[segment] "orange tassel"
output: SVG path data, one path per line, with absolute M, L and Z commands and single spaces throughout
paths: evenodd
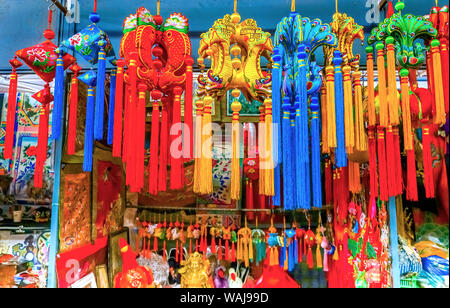
M 412 133 L 411 118 L 410 106 L 409 99 L 409 92 L 408 79 L 409 71 L 406 69 L 402 69 L 400 72 L 401 80 L 400 78 L 401 83 L 402 111 L 403 129 L 404 141 L 404 148 L 406 151 L 413 150 L 413 141 L 411 131 Z
M 366 48 L 367 58 L 367 94 L 368 98 L 367 100 L 368 104 L 367 108 L 368 110 L 369 126 L 375 126 L 376 124 L 376 112 L 375 108 L 374 87 L 374 70 L 373 51 L 373 47 L 370 46 Z
M 433 76 L 428 77 L 434 79 L 434 90 L 436 109 L 436 114 L 434 120 L 434 124 L 442 125 L 446 123 L 445 105 L 444 96 L 443 84 L 442 79 L 442 69 L 440 51 L 439 47 L 440 43 L 438 39 L 434 39 L 431 43 L 431 50 L 433 65 Z
M 335 103 L 335 96 L 334 73 L 334 66 L 326 66 L 326 90 L 327 96 L 326 101 L 327 99 L 327 124 L 328 148 L 336 148 L 337 146 L 336 126 Z
M 345 130 L 345 142 L 347 154 L 352 154 L 355 146 L 355 134 L 354 130 L 355 128 L 353 106 L 353 99 L 351 77 L 351 69 L 349 65 L 345 65 L 342 70 L 343 75 L 344 105 Z
M 328 130 L 328 126 L 327 105 L 327 101 L 326 84 L 324 83 L 322 84 L 321 93 L 321 107 L 322 127 L 322 153 L 327 154 L 325 153 L 330 153 L 330 150 L 328 144 L 328 135 L 327 137 Z
M 386 75 L 384 55 L 384 44 L 380 42 L 380 43 L 376 44 L 377 54 L 378 81 L 379 106 L 380 126 L 385 128 L 389 125 L 388 107 L 387 97 L 386 80 Z
M 399 102 L 397 94 L 396 70 L 395 63 L 396 63 L 394 45 L 393 46 L 394 40 L 393 36 L 386 39 L 387 49 L 387 83 L 388 91 L 387 95 L 389 106 L 389 116 L 390 124 L 393 126 L 399 125 L 400 122 L 399 117 Z
M 367 139 L 365 131 L 364 114 L 363 101 L 362 97 L 361 78 L 361 73 L 362 72 L 358 71 L 353 73 L 354 83 L 354 93 L 355 91 L 354 97 L 355 103 L 354 101 L 355 109 L 355 146 L 358 151 L 363 152 L 367 151 L 368 146 L 367 143 Z
M 320 244 L 317 244 L 316 249 L 316 258 L 317 268 L 321 268 L 323 267 L 322 258 L 320 247 Z

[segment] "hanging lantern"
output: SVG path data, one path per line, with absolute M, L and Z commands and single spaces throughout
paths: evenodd
M 192 150 L 193 146 L 192 135 L 193 126 L 192 119 L 192 70 L 191 45 L 188 35 L 188 19 L 179 13 L 173 13 L 165 21 L 159 14 L 159 0 L 157 13 L 154 17 L 147 8 L 140 8 L 137 13 L 126 18 L 124 22 L 120 53 L 123 58 L 127 68 L 124 74 L 125 95 L 123 101 L 116 97 L 115 105 L 123 105 L 124 119 L 123 123 L 119 123 L 122 109 L 117 107 L 114 142 L 113 147 L 117 149 L 115 156 L 121 156 L 127 170 L 127 184 L 132 192 L 139 192 L 143 188 L 145 149 L 145 116 L 146 92 L 150 92 L 153 104 L 149 169 L 149 193 L 155 195 L 161 191 L 167 191 L 166 182 L 167 166 L 170 165 L 170 189 L 174 190 L 183 188 L 183 163 L 185 159 L 192 159 Z M 184 121 L 184 128 L 177 125 L 183 124 L 181 120 L 181 95 L 185 92 Z M 178 151 L 168 151 L 169 143 L 174 144 L 179 144 Z M 123 89 L 119 82 L 116 87 L 116 93 L 121 93 Z M 118 127 L 123 127 L 123 137 L 116 137 L 116 133 L 122 134 Z
M 285 17 L 277 26 L 273 59 L 274 63 L 272 73 L 273 87 L 272 96 L 273 122 L 281 126 L 278 137 L 278 158 L 282 163 L 283 183 L 290 183 L 275 193 L 282 195 L 285 209 L 303 208 L 308 209 L 312 206 L 322 207 L 321 171 L 320 164 L 320 136 L 319 97 L 322 85 L 321 69 L 314 60 L 314 52 L 321 46 L 336 46 L 337 41 L 328 24 L 324 24 L 318 19 L 311 20 L 305 17 L 301 17 L 295 10 L 295 2 L 293 2 L 292 11 L 289 17 Z M 280 172 L 275 169 L 275 187 L 280 188 Z M 308 107 L 311 111 L 311 118 L 308 112 Z M 309 141 L 311 135 L 311 146 Z
M 51 94 L 49 85 L 55 78 L 60 79 L 66 69 L 75 62 L 75 58 L 68 54 L 63 54 L 51 40 L 56 36 L 51 29 L 52 17 L 52 12 L 50 9 L 48 21 L 50 27 L 44 31 L 44 36 L 47 40 L 36 45 L 16 51 L 16 56 L 10 63 L 13 68 L 10 80 L 9 96 L 8 101 L 8 111 L 6 129 L 4 158 L 8 159 L 12 159 L 16 121 L 17 84 L 18 78 L 16 69 L 22 65 L 16 57 L 19 58 L 37 74 L 46 84 L 43 90 L 38 92 L 34 96 L 41 104 L 40 119 L 43 123 L 39 125 L 38 144 L 38 154 L 36 158 L 34 184 L 35 187 L 42 188 L 43 180 L 44 165 L 47 158 L 48 134 L 48 123 L 51 101 L 55 100 L 53 110 L 53 119 L 58 118 L 61 120 L 61 113 L 57 111 L 60 110 L 63 97 L 63 90 L 57 90 L 56 85 L 63 82 L 55 81 L 55 92 L 54 96 Z M 59 133 L 59 130 L 57 134 L 52 133 L 52 137 L 56 137 Z
M 401 194 L 403 190 L 403 183 L 401 176 L 400 150 L 398 133 L 400 121 L 401 120 L 403 134 L 404 150 L 407 154 L 407 184 L 407 200 L 416 200 L 416 179 L 413 128 L 412 121 L 417 117 L 418 113 L 411 109 L 410 90 L 409 82 L 416 80 L 415 69 L 426 63 L 431 89 L 434 95 L 434 124 L 441 125 L 446 122 L 445 106 L 441 73 L 441 58 L 438 51 L 440 43 L 436 39 L 437 31 L 433 26 L 432 22 L 424 17 L 401 13 L 405 6 L 400 0 L 395 6 L 396 13 L 392 10 L 391 15 L 373 29 L 367 41 L 369 45 L 376 44 L 378 75 L 378 97 L 373 98 L 373 81 L 369 80 L 369 98 L 368 102 L 369 114 L 369 127 L 374 126 L 373 109 L 378 104 L 379 116 L 378 137 L 379 145 L 378 156 L 380 191 L 380 198 L 385 202 L 391 197 Z M 401 102 L 398 101 L 396 81 L 396 70 L 399 70 L 401 90 Z M 368 59 L 368 76 L 373 77 L 373 68 L 372 55 Z M 423 40 L 431 45 L 430 52 L 426 54 L 426 49 L 418 40 Z M 414 92 L 417 87 L 416 82 L 411 82 Z M 373 49 L 369 47 L 365 50 L 371 54 Z M 371 157 L 370 161 L 374 164 L 376 159 Z M 370 150 L 368 155 L 374 155 L 374 151 Z M 385 68 L 385 55 L 387 59 L 386 72 Z M 435 66 L 438 71 L 432 70 Z M 372 190 L 372 195 L 377 195 Z M 386 153 L 390 155 L 388 160 Z M 401 118 L 399 109 L 401 107 Z
M 206 58 L 211 58 L 211 67 L 206 76 L 199 76 L 199 88 L 197 94 L 204 103 L 202 122 L 202 129 L 197 132 L 197 139 L 202 140 L 201 149 L 195 150 L 202 155 L 195 163 L 199 165 L 199 171 L 194 179 L 195 193 L 208 194 L 212 193 L 212 179 L 211 146 L 207 141 L 211 138 L 210 123 L 210 109 L 213 102 L 220 103 L 227 92 L 233 90 L 233 95 L 237 100 L 231 106 L 233 113 L 233 163 L 231 179 L 232 199 L 236 200 L 240 199 L 240 163 L 239 159 L 240 149 L 239 111 L 243 108 L 237 99 L 242 93 L 248 101 L 258 101 L 264 105 L 266 114 L 265 119 L 271 123 L 272 111 L 271 102 L 266 99 L 270 97 L 271 76 L 261 68 L 261 58 L 266 58 L 270 63 L 270 57 L 272 50 L 272 44 L 269 33 L 262 31 L 254 20 L 248 19 L 242 22 L 237 10 L 236 1 L 233 15 L 226 15 L 221 19 L 217 19 L 209 31 L 201 35 L 198 63 L 202 66 Z M 260 194 L 266 196 L 274 196 L 273 181 L 272 128 L 271 124 L 265 131 L 264 137 L 266 146 L 259 149 L 259 156 L 260 168 L 260 180 L 264 184 L 262 188 L 260 183 Z

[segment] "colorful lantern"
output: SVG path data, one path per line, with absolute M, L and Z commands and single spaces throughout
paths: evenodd
M 272 105 L 269 99 L 270 95 L 271 77 L 261 67 L 261 58 L 266 58 L 269 62 L 272 49 L 270 34 L 261 30 L 253 19 L 248 19 L 241 22 L 241 17 L 237 12 L 237 1 L 235 0 L 235 6 L 234 13 L 217 20 L 209 31 L 201 35 L 198 63 L 203 69 L 205 58 L 211 58 L 211 67 L 208 71 L 206 76 L 200 75 L 199 80 L 199 88 L 197 93 L 203 103 L 201 129 L 196 131 L 196 139 L 201 141 L 200 148 L 195 151 L 200 154 L 200 158 L 196 161 L 198 171 L 195 177 L 195 192 L 203 194 L 209 194 L 213 192 L 212 179 L 211 144 L 207 141 L 211 138 L 211 117 L 210 112 L 213 102 L 220 103 L 228 91 L 232 91 L 232 96 L 236 99 L 231 105 L 233 116 L 232 124 L 233 130 L 232 140 L 233 144 L 231 185 L 231 199 L 240 200 L 240 146 L 239 113 L 242 107 L 237 98 L 243 94 L 248 101 L 256 100 L 264 104 L 265 114 L 264 147 L 259 146 L 260 165 L 264 164 L 264 168 L 260 168 L 260 194 L 268 196 L 274 196 L 273 181 L 272 126 L 267 124 L 272 123 Z
M 58 110 L 63 97 L 63 90 L 57 90 L 58 80 L 64 74 L 64 70 L 72 64 L 76 60 L 70 54 L 63 54 L 51 40 L 56 36 L 51 29 L 52 15 L 52 11 L 49 9 L 49 28 L 44 31 L 44 36 L 47 40 L 36 45 L 16 51 L 16 56 L 10 63 L 13 68 L 10 80 L 9 94 L 8 99 L 8 109 L 6 129 L 4 157 L 8 160 L 12 158 L 16 120 L 15 114 L 17 97 L 17 77 L 16 69 L 22 65 L 16 57 L 20 58 L 28 66 L 46 83 L 45 89 L 33 95 L 42 105 L 40 113 L 40 120 L 38 139 L 38 146 L 36 160 L 34 182 L 35 187 L 42 188 L 43 182 L 43 175 L 44 165 L 47 158 L 48 138 L 48 123 L 50 107 L 50 103 L 54 98 L 53 119 L 61 118 L 61 114 Z M 55 98 L 50 92 L 49 83 L 55 79 L 55 75 L 58 78 L 55 81 Z M 59 130 L 57 134 L 52 132 L 53 139 L 59 134 Z
M 366 50 L 368 54 L 368 92 L 369 130 L 369 160 L 371 167 L 371 196 L 377 196 L 377 180 L 375 176 L 376 164 L 378 160 L 379 170 L 379 198 L 385 202 L 391 197 L 401 194 L 403 190 L 402 172 L 400 158 L 399 132 L 400 119 L 402 123 L 404 149 L 407 154 L 407 200 L 417 200 L 417 189 L 414 144 L 412 120 L 417 115 L 411 105 L 409 81 L 411 81 L 413 89 L 417 87 L 415 69 L 426 63 L 430 82 L 430 89 L 434 95 L 433 110 L 433 124 L 441 126 L 446 122 L 445 106 L 442 81 L 441 58 L 439 49 L 440 41 L 435 39 L 438 33 L 432 22 L 424 17 L 401 13 L 405 6 L 400 0 L 395 6 L 397 13 L 391 8 L 391 15 L 373 29 L 367 41 L 369 45 L 376 44 L 378 75 L 378 98 L 373 93 L 374 89 L 373 76 L 373 49 L 370 45 Z M 401 89 L 401 102 L 398 98 L 396 82 L 396 69 L 399 69 Z M 431 44 L 430 52 L 426 52 L 425 46 L 418 41 L 422 39 Z M 377 131 L 378 157 L 375 148 L 375 130 Z M 386 153 L 393 153 L 393 157 L 386 158 Z M 423 122 L 425 133 L 429 132 L 424 121 Z M 377 106 L 379 118 L 376 118 Z M 385 55 L 387 60 L 385 70 Z
M 305 17 L 301 17 L 295 10 L 295 0 L 290 16 L 283 19 L 277 26 L 273 59 L 274 63 L 272 72 L 273 88 L 272 97 L 274 116 L 274 123 L 280 124 L 282 128 L 279 132 L 278 156 L 283 168 L 283 183 L 290 183 L 283 186 L 283 191 L 280 190 L 280 171 L 276 169 L 275 185 L 278 189 L 276 193 L 282 195 L 285 209 L 303 208 L 307 209 L 311 208 L 311 199 L 313 207 L 322 207 L 321 173 L 320 168 L 320 142 L 319 93 L 322 84 L 321 69 L 314 60 L 314 53 L 316 49 L 324 45 L 334 47 L 337 43 L 336 37 L 331 31 L 330 26 L 317 19 L 311 20 Z M 274 204 L 280 206 L 280 200 L 276 196 Z M 311 122 L 308 113 L 308 106 L 311 111 Z M 311 153 L 309 141 L 311 135 Z
M 114 156 L 121 157 L 127 168 L 127 184 L 132 192 L 139 192 L 143 187 L 145 151 L 145 93 L 150 91 L 153 103 L 149 169 L 149 193 L 155 195 L 159 192 L 167 190 L 166 183 L 167 167 L 170 163 L 170 189 L 181 189 L 184 185 L 182 176 L 184 159 L 192 159 L 192 70 L 191 45 L 188 35 L 188 19 L 179 13 L 173 13 L 165 21 L 159 14 L 159 0 L 157 15 L 153 16 L 146 8 L 140 8 L 135 15 L 131 15 L 124 20 L 123 35 L 120 47 L 120 55 L 125 60 L 118 62 L 116 92 L 119 94 L 116 98 L 113 151 Z M 169 132 L 171 144 L 182 138 L 181 147 L 177 148 L 182 154 L 169 152 Z M 185 120 L 184 127 L 176 127 L 181 123 L 181 94 L 185 92 L 184 116 Z M 125 97 L 121 96 L 125 86 Z M 124 111 L 123 124 L 120 120 Z M 123 70 L 126 64 L 127 70 Z

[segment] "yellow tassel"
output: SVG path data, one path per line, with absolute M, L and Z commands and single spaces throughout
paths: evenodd
M 405 151 L 413 150 L 413 140 L 412 135 L 411 116 L 410 112 L 409 93 L 408 78 L 409 72 L 407 69 L 402 69 L 400 72 L 401 93 L 402 103 L 402 117 L 403 125 L 404 147 Z
M 195 125 L 194 148 L 195 158 L 194 181 L 194 185 L 193 189 L 194 193 L 200 193 L 201 189 L 201 183 L 202 179 L 201 172 L 201 165 L 200 161 L 202 150 L 201 146 L 202 136 L 202 123 L 203 105 L 203 101 L 196 101 L 196 112 Z
M 387 86 L 388 90 L 387 95 L 389 106 L 389 118 L 391 126 L 395 126 L 400 124 L 399 115 L 399 99 L 397 95 L 396 69 L 395 64 L 396 66 L 395 52 L 393 44 L 394 40 L 391 36 L 386 39 L 387 47 Z
M 321 244 L 319 242 L 316 246 L 316 256 L 317 268 L 322 268 L 323 266 L 322 262 L 322 258 L 321 254 L 320 247 Z
M 347 65 L 342 68 L 343 76 L 344 100 L 344 107 L 345 129 L 345 141 L 347 154 L 352 154 L 354 149 L 355 143 L 354 121 L 353 114 L 353 98 L 352 91 L 351 74 L 350 76 L 351 70 L 350 66 Z
M 326 87 L 325 83 L 322 84 L 321 93 L 321 107 L 322 127 L 322 153 L 330 153 L 330 150 L 328 144 L 328 135 L 327 137 L 328 130 L 327 125 L 328 127 L 327 110 L 327 98 Z
M 295 12 L 296 10 L 296 1 L 295 0 L 291 0 L 291 12 Z
M 373 128 L 376 124 L 376 117 L 374 93 L 374 65 L 373 56 L 372 51 L 373 53 L 373 47 L 370 46 L 366 48 L 367 58 L 367 93 L 368 101 L 367 99 L 368 104 L 367 108 L 368 110 L 369 126 Z
M 339 259 L 338 247 L 337 246 L 333 255 L 333 259 L 334 261 L 338 261 Z
M 442 78 L 442 74 L 441 57 L 439 48 L 440 42 L 436 39 L 431 42 L 431 49 L 433 65 L 434 91 L 435 100 L 436 106 L 436 115 L 434 119 L 434 124 L 441 125 L 445 124 L 446 122 L 445 104 L 444 99 L 444 94 Z M 431 76 L 428 77 L 431 78 Z
M 327 102 L 327 128 L 328 144 L 329 148 L 337 148 L 336 126 L 335 105 L 335 96 L 334 73 L 334 66 L 326 66 L 326 80 Z
M 354 83 L 354 87 L 355 95 L 354 93 L 355 105 L 355 146 L 358 151 L 362 152 L 367 151 L 368 147 L 368 143 L 367 138 L 365 131 L 364 116 L 364 111 L 362 95 L 361 80 L 361 71 L 357 71 L 353 73 Z
M 386 85 L 386 75 L 384 55 L 383 48 L 384 50 L 384 44 L 380 42 L 376 45 L 377 53 L 378 82 L 379 106 L 380 127 L 387 127 L 389 123 L 388 112 L 387 92 Z
M 272 103 L 271 99 L 266 99 L 265 102 L 265 154 L 266 160 L 265 158 L 265 163 L 262 167 L 266 170 L 265 173 L 265 179 L 264 184 L 265 188 L 264 191 L 264 195 L 269 196 L 275 196 L 274 185 L 274 167 L 272 146 L 273 142 L 272 111 Z
M 231 108 L 233 112 L 232 125 L 232 154 L 231 181 L 231 200 L 240 200 L 240 187 L 241 183 L 240 170 L 240 136 L 239 113 L 242 108 L 241 103 L 237 99 L 240 96 L 240 91 L 236 89 L 232 91 L 232 94 L 236 99 L 231 105 Z
M 212 169 L 212 138 L 211 117 L 211 113 L 213 98 L 209 96 L 204 98 L 204 105 L 202 121 L 201 155 L 200 164 L 201 168 L 200 175 L 202 178 L 200 185 L 200 194 L 210 194 L 213 192 Z
M 349 189 L 351 192 L 356 194 L 361 192 L 360 172 L 360 166 L 358 162 L 349 161 Z
M 259 107 L 260 115 L 260 121 L 258 125 L 258 149 L 266 149 L 265 144 L 265 108 L 264 104 Z M 260 164 L 259 173 L 260 171 L 259 182 L 259 194 L 264 195 L 266 174 L 265 176 L 266 170 L 260 167 L 263 162 L 263 158 L 261 154 L 264 154 L 262 150 L 260 150 L 259 156 Z

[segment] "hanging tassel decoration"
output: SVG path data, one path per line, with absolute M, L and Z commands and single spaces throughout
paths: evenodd
M 274 62 L 272 68 L 272 98 L 273 118 L 273 122 L 277 130 L 277 143 L 273 148 L 274 157 L 278 160 L 274 170 L 274 185 L 275 195 L 273 198 L 273 202 L 274 206 L 281 206 L 281 169 L 280 165 L 282 162 L 281 147 L 282 133 L 280 127 L 281 127 L 282 115 L 281 104 L 282 106 L 281 97 L 281 84 L 282 74 L 281 65 L 282 57 L 280 53 L 280 49 L 275 46 L 274 51 L 272 58 Z
M 115 103 L 115 99 L 116 77 L 116 73 L 117 75 L 116 69 L 113 69 L 110 74 L 110 91 L 108 117 L 108 125 L 107 140 L 107 144 L 109 145 L 113 145 L 114 133 L 114 123 Z
M 184 139 L 183 143 L 184 157 L 185 159 L 189 160 L 193 158 L 193 133 L 194 135 L 193 126 L 193 66 L 194 62 L 193 57 L 187 56 L 185 60 L 186 70 L 186 82 L 184 102 L 184 120 L 185 126 L 183 127 L 189 131 L 184 131 L 183 135 Z
M 340 51 L 335 51 L 334 54 L 333 64 L 335 65 L 335 108 L 335 116 L 337 143 L 335 162 L 336 166 L 339 168 L 347 166 L 347 156 L 345 146 L 345 130 L 344 107 L 344 103 L 343 80 L 341 68 L 342 59 Z
M 386 130 L 386 154 L 389 154 L 389 157 L 386 157 L 387 169 L 388 191 L 389 197 L 395 196 L 397 191 L 396 186 L 396 165 L 395 167 L 396 160 L 394 156 L 395 151 L 393 131 L 391 125 L 389 125 Z
M 343 92 L 344 108 L 345 130 L 345 139 L 346 151 L 348 154 L 352 154 L 355 146 L 355 125 L 353 107 L 353 98 L 351 78 L 351 69 L 349 65 L 345 65 L 342 69 L 343 75 Z
M 433 65 L 433 76 L 428 77 L 434 79 L 434 87 L 435 103 L 436 115 L 434 120 L 434 124 L 441 125 L 445 124 L 447 119 L 446 118 L 445 109 L 444 92 L 442 78 L 442 68 L 440 51 L 439 47 L 440 43 L 437 39 L 431 41 L 430 47 Z
M 158 191 L 158 170 L 159 152 L 160 116 L 159 106 L 163 93 L 158 90 L 153 90 L 151 93 L 153 109 L 152 110 L 152 122 L 151 133 L 150 148 L 149 171 L 149 194 L 153 195 L 157 195 Z
M 322 257 L 320 248 L 320 244 L 319 242 L 316 246 L 316 267 L 319 268 L 323 268 Z
M 100 50 L 98 54 L 98 70 L 96 92 L 95 112 L 94 129 L 94 140 L 102 140 L 103 138 L 104 107 L 105 87 L 106 63 L 106 54 L 103 47 L 106 43 L 105 39 L 101 39 L 98 43 Z
M 432 161 L 430 128 L 428 125 L 424 125 L 422 131 L 423 158 L 424 174 L 424 183 L 426 195 L 427 198 L 435 198 L 433 171 Z
M 368 114 L 369 126 L 374 127 L 376 124 L 376 114 L 374 93 L 374 68 L 373 51 L 373 47 L 369 46 L 365 49 L 367 56 L 367 106 Z
M 8 96 L 7 120 L 6 124 L 5 141 L 3 155 L 5 159 L 12 159 L 13 148 L 14 144 L 14 139 L 16 120 L 17 96 L 17 79 L 18 77 L 16 69 L 23 65 L 22 64 L 15 55 L 14 59 L 9 61 L 12 68 L 12 72 L 10 76 L 10 82 Z
M 386 157 L 386 152 L 385 135 L 384 128 L 378 125 L 377 130 L 377 143 L 378 155 L 379 177 L 379 186 L 380 190 L 379 197 L 382 201 L 388 201 L 389 197 L 388 186 L 387 170 Z
M 294 203 L 294 193 L 292 184 L 288 185 L 286 183 L 294 183 L 293 174 L 294 170 L 291 163 L 293 154 L 290 150 L 291 146 L 291 142 L 293 142 L 291 134 L 290 111 L 291 106 L 290 104 L 289 97 L 284 97 L 284 102 L 282 106 L 283 110 L 282 135 L 282 140 L 284 149 L 282 153 L 283 157 L 283 200 L 285 209 L 291 209 Z
M 394 150 L 393 154 L 395 173 L 394 179 L 395 183 L 395 195 L 401 195 L 403 192 L 403 176 L 401 160 L 400 141 L 399 130 L 398 126 L 393 127 L 394 145 Z
M 328 143 L 328 125 L 327 104 L 327 98 L 326 85 L 326 81 L 322 83 L 321 92 L 321 117 L 322 121 L 321 122 L 322 126 L 321 130 L 322 134 L 322 153 L 324 154 L 328 154 L 330 153 L 330 149 Z
M 63 103 L 64 97 L 64 65 L 62 56 L 62 52 L 58 49 L 54 50 L 57 53 L 58 57 L 56 61 L 55 78 L 54 91 L 54 100 L 52 114 L 52 127 L 51 140 L 57 140 L 60 138 L 61 128 L 61 124 L 63 111 L 64 101 Z
M 231 108 L 233 112 L 232 123 L 232 151 L 231 182 L 231 200 L 240 200 L 240 188 L 241 180 L 240 173 L 240 136 L 239 113 L 242 108 L 242 106 L 238 99 L 241 93 L 236 89 L 232 91 L 232 95 L 236 100 L 231 104 Z
M 272 103 L 271 99 L 266 99 L 265 102 L 265 156 L 266 158 L 264 163 L 259 167 L 265 169 L 264 176 L 265 174 L 264 186 L 264 190 L 263 194 L 266 196 L 275 196 L 274 185 L 274 172 L 273 149 L 273 142 L 272 107 Z
M 322 206 L 322 192 L 321 173 L 320 150 L 320 135 L 319 128 L 320 124 L 319 113 L 319 100 L 317 96 L 312 96 L 310 105 L 311 113 L 311 158 L 312 180 L 313 204 L 314 207 L 321 208 Z
M 328 148 L 337 148 L 336 124 L 335 91 L 335 85 L 334 66 L 326 66 L 326 91 L 327 97 L 326 95 L 327 107 L 327 124 Z
M 412 201 L 418 201 L 417 179 L 416 171 L 415 152 L 414 150 L 410 150 L 408 151 L 407 152 L 407 200 Z
M 213 98 L 209 96 L 206 96 L 203 101 L 204 105 L 202 121 L 202 137 L 201 142 L 202 146 L 201 151 L 201 159 L 200 163 L 201 169 L 201 177 L 202 177 L 200 193 L 203 194 L 210 194 L 213 192 L 212 173 L 212 135 L 211 118 L 211 114 Z
M 333 177 L 332 166 L 331 161 L 329 157 L 328 156 L 325 160 L 324 165 L 325 189 L 325 201 L 326 205 L 329 205 L 333 203 L 333 191 L 332 187 Z
M 194 134 L 195 132 L 194 141 L 194 157 L 195 161 L 194 174 L 194 184 L 193 189 L 194 193 L 200 193 L 201 187 L 201 181 L 203 180 L 201 176 L 201 166 L 200 162 L 201 158 L 202 146 L 201 142 L 202 136 L 202 120 L 203 106 L 203 101 L 199 100 L 196 103 L 196 108 L 195 127 Z
M 122 140 L 123 118 L 123 110 L 124 80 L 124 70 L 125 62 L 122 58 L 116 61 L 117 68 L 116 83 L 114 116 L 113 149 L 112 151 L 113 157 L 122 157 Z
M 355 146 L 357 151 L 364 152 L 368 149 L 366 133 L 365 134 L 364 111 L 362 94 L 361 81 L 361 71 L 357 71 L 353 73 L 354 94 L 355 112 Z
M 386 74 L 384 54 L 384 45 L 381 41 L 376 45 L 377 53 L 377 59 L 378 77 L 379 111 L 379 122 L 381 127 L 385 128 L 389 125 L 388 103 L 387 99 L 386 78 Z
M 183 176 L 182 172 L 183 168 L 183 164 L 182 153 L 179 148 L 177 149 L 181 153 L 170 153 L 170 163 L 171 167 L 170 178 L 170 188 L 173 190 L 183 189 Z M 175 87 L 173 93 L 174 97 L 173 106 L 173 119 L 172 124 L 177 125 L 181 125 L 181 96 L 184 90 L 180 87 Z M 171 142 L 176 142 L 175 140 L 181 137 L 180 132 L 178 131 L 173 135 L 171 131 Z
M 47 159 L 48 143 L 49 112 L 49 105 L 53 98 L 48 84 L 46 84 L 44 90 L 41 91 L 32 96 L 42 104 L 40 111 L 38 139 L 34 178 L 34 186 L 37 188 L 43 188 L 43 183 L 44 167 Z
M 396 126 L 400 124 L 399 115 L 399 100 L 397 94 L 396 69 L 395 65 L 396 63 L 394 45 L 394 38 L 390 36 L 386 38 L 387 52 L 386 51 L 387 57 L 387 98 L 389 106 L 389 121 L 392 126 Z
M 78 75 L 82 68 L 76 64 L 69 67 L 73 74 L 71 81 L 70 99 L 69 112 L 68 129 L 67 146 L 67 154 L 72 156 L 75 152 L 75 149 L 77 133 L 77 123 L 78 101 Z
M 409 98 L 409 92 L 408 79 L 409 71 L 406 69 L 402 69 L 400 72 L 401 94 L 402 102 L 402 112 L 403 128 L 404 144 L 404 148 L 406 151 L 413 150 L 413 140 L 411 132 L 412 132 L 411 119 L 410 105 Z
M 377 157 L 377 140 L 374 127 L 370 127 L 368 128 L 369 148 L 369 165 L 370 187 L 370 196 L 374 198 L 378 198 L 378 180 Z
M 171 100 L 166 96 L 161 98 L 161 124 L 160 131 L 161 129 L 160 138 L 160 150 L 159 159 L 158 182 L 158 191 L 163 192 L 167 191 L 167 174 L 168 152 L 168 120 L 169 122 L 168 106 Z

